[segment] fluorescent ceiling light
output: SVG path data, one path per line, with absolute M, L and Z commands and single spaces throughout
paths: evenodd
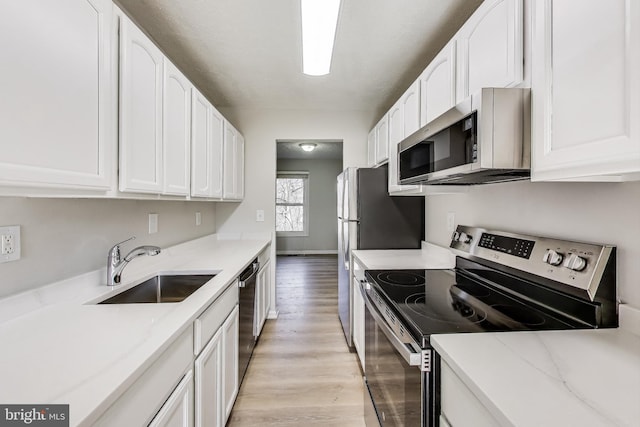
M 309 152 L 313 151 L 316 148 L 317 144 L 313 143 L 300 143 L 299 145 L 304 151 Z
M 308 75 L 317 76 L 325 75 L 329 73 L 340 5 L 340 0 L 301 0 L 302 33 L 303 55 L 303 73 Z

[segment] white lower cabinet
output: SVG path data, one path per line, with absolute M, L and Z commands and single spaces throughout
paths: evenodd
M 141 426 L 158 421 L 162 425 L 174 426 L 179 425 L 193 425 L 193 421 L 189 424 L 175 424 L 174 421 L 180 421 L 186 415 L 186 420 L 192 420 L 193 416 L 187 414 L 192 409 L 192 403 L 187 406 L 184 399 L 192 402 L 192 382 L 188 377 L 193 364 L 193 327 L 186 329 L 146 370 L 92 425 L 97 426 Z
M 441 415 L 440 420 L 445 419 L 448 424 L 441 424 L 441 425 L 453 427 L 494 427 L 500 424 L 489 412 L 443 359 L 441 366 Z
M 222 397 L 222 349 L 223 345 L 222 336 L 222 330 L 219 330 L 205 347 L 195 361 L 195 413 L 196 411 L 195 423 L 196 427 L 216 427 L 223 426 Z
M 256 288 L 256 322 L 255 326 L 256 330 L 254 332 L 255 336 L 259 336 L 266 320 L 270 304 L 271 290 L 271 267 L 270 262 L 268 259 L 261 267 L 257 275 Z
M 237 281 L 210 305 L 196 320 L 194 326 L 194 351 L 196 358 L 194 363 L 195 379 L 195 425 L 201 427 L 221 427 L 225 425 L 236 398 L 239 386 L 238 379 L 238 290 L 238 285 Z
M 223 383 L 222 391 L 223 393 L 222 398 L 224 421 L 226 423 L 235 402 L 239 388 L 239 366 L 239 318 L 238 316 L 239 310 L 237 306 L 232 313 L 227 319 L 222 327 L 223 355 L 223 359 L 222 363 L 223 367 L 222 377 Z
M 190 427 L 194 425 L 193 396 L 193 371 L 189 370 L 153 420 L 149 425 L 151 427 Z
M 354 276 L 352 277 L 353 295 L 353 341 L 363 372 L 365 368 L 364 359 L 365 361 L 365 332 L 364 323 L 365 309 L 364 300 L 361 294 L 359 286 L 359 280 Z

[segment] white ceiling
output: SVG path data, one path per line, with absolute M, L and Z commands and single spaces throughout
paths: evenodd
M 117 0 L 126 12 L 152 36 L 164 51 L 218 108 L 330 109 L 371 111 L 373 121 L 388 109 L 483 0 L 343 0 L 337 30 L 331 74 L 319 77 L 305 76 L 301 71 L 301 39 L 299 0 Z

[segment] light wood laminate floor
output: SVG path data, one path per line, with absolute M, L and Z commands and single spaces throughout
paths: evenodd
M 232 427 L 255 426 L 309 426 L 364 427 L 363 408 L 364 388 L 356 354 L 349 352 L 337 314 L 337 256 L 332 256 L 277 257 L 277 299 L 279 314 L 278 320 L 268 320 L 254 353 L 227 426 Z

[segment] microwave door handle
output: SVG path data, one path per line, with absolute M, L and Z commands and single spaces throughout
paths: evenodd
M 407 363 L 411 366 L 420 367 L 422 362 L 422 353 L 411 351 L 407 344 L 403 343 L 394 333 L 387 324 L 385 320 L 371 301 L 366 293 L 361 289 L 364 297 L 364 301 L 366 306 L 376 323 L 393 346 Z M 366 285 L 363 283 L 361 287 Z

